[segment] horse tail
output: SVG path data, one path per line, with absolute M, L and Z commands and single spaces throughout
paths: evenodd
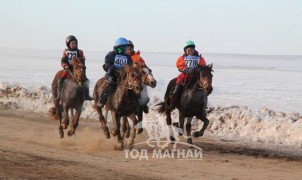
M 165 102 L 161 102 L 157 104 L 154 106 L 159 106 L 159 109 L 158 107 L 157 112 L 161 113 L 161 114 L 165 112 Z

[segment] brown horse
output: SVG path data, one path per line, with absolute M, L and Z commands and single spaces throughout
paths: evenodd
M 144 85 L 144 87 L 140 95 L 139 101 L 139 105 L 136 109 L 136 113 L 138 121 L 140 127 L 138 129 L 137 133 L 140 134 L 143 132 L 143 128 L 142 128 L 140 123 L 142 122 L 143 118 L 143 111 L 144 107 L 148 104 L 149 100 L 150 100 L 147 93 L 147 86 L 154 88 L 156 87 L 157 82 L 152 73 L 152 70 L 144 63 L 136 63 L 135 66 L 136 67 L 140 69 L 141 72 L 142 70 L 142 81 Z M 129 122 L 127 118 L 127 116 L 123 116 L 122 119 L 122 136 L 126 135 L 125 136 L 127 139 L 130 135 L 131 127 L 130 128 Z M 107 113 L 106 111 L 106 117 L 107 115 L 108 111 Z
M 175 106 L 179 111 L 179 122 L 173 125 L 178 126 L 183 130 L 184 126 L 184 119 L 187 117 L 186 129 L 188 138 L 187 141 L 188 143 L 192 144 L 191 131 L 191 122 L 193 115 L 204 122 L 204 124 L 201 130 L 193 133 L 193 136 L 196 137 L 203 136 L 205 130 L 209 123 L 209 121 L 206 116 L 206 97 L 211 93 L 213 89 L 212 84 L 212 64 L 203 67 L 200 66 L 194 70 L 189 74 L 190 78 L 185 82 L 182 94 L 179 103 Z M 170 104 L 170 95 L 173 91 L 175 87 L 176 83 L 176 77 L 169 82 L 165 95 L 165 101 L 158 104 L 159 107 L 158 112 L 162 113 L 165 112 L 166 116 L 167 125 L 171 125 L 172 121 L 171 116 L 171 110 L 168 108 Z M 174 137 L 170 135 L 170 140 L 174 142 Z M 170 130 L 171 135 L 172 135 L 172 130 Z
M 52 85 L 52 91 L 54 102 L 55 107 L 55 111 L 56 112 L 52 111 L 52 115 L 59 119 L 59 134 L 62 139 L 64 135 L 63 129 L 67 129 L 69 122 L 69 117 L 68 113 L 69 109 L 75 109 L 76 111 L 69 129 L 68 134 L 70 136 L 74 134 L 76 129 L 78 125 L 79 118 L 81 114 L 84 101 L 85 93 L 85 84 L 84 86 L 85 78 L 85 68 L 84 64 L 80 58 L 74 58 L 72 65 L 73 72 L 69 72 L 69 77 L 65 80 L 65 84 L 62 93 L 62 97 L 57 98 L 58 94 L 58 80 L 63 72 L 63 70 L 57 72 L 53 80 Z M 64 114 L 64 118 L 62 122 L 62 112 Z
M 113 136 L 117 136 L 118 142 L 117 149 L 124 149 L 123 137 L 120 131 L 120 120 L 122 116 L 126 116 L 130 117 L 133 123 L 133 126 L 135 126 L 139 123 L 135 115 L 135 109 L 139 104 L 138 100 L 140 93 L 143 88 L 142 83 L 142 78 L 141 71 L 137 68 L 131 67 L 126 64 L 123 69 L 118 70 L 118 81 L 115 89 L 113 93 L 109 97 L 107 102 L 105 105 L 105 109 L 111 111 L 112 116 L 115 127 L 111 132 Z M 100 78 L 97 82 L 94 88 L 93 97 L 96 104 L 106 82 L 105 78 Z M 110 134 L 108 128 L 106 125 L 107 118 L 106 120 L 102 112 L 102 108 L 95 106 L 96 109 L 99 115 L 99 119 L 101 123 L 101 127 L 103 130 L 106 137 L 110 139 Z M 134 139 L 136 135 L 136 131 L 133 127 L 128 144 L 128 145 L 132 145 L 134 143 Z

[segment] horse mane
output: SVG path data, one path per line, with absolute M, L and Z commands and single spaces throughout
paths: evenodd
M 132 71 L 136 72 L 135 71 L 140 74 L 141 74 L 141 70 L 138 68 L 131 66 L 130 66 L 126 64 L 124 67 L 117 70 L 118 77 L 118 81 L 122 81 L 124 78 L 125 80 L 125 78 L 127 74 L 128 73 Z
M 212 66 L 214 65 L 212 64 L 208 64 L 210 65 L 202 66 L 198 65 L 198 68 L 193 69 L 188 75 L 191 77 L 186 81 L 185 87 L 187 88 L 191 88 L 196 87 L 200 84 L 198 82 L 200 77 L 199 73 L 202 72 L 206 72 L 210 73 L 213 72 Z
M 188 75 L 191 77 L 186 81 L 185 88 L 193 88 L 196 84 L 198 82 L 199 78 L 200 69 L 198 68 L 193 69 Z
M 84 66 L 84 62 L 83 58 L 82 58 L 78 57 L 80 58 L 73 58 L 73 63 L 72 64 L 73 66 L 77 66 L 79 64 L 83 64 Z

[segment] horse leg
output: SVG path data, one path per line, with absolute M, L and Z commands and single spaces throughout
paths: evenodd
M 202 129 L 200 131 L 196 132 L 193 133 L 194 138 L 195 137 L 198 137 L 203 136 L 205 130 L 209 124 L 209 120 L 207 119 L 206 115 L 201 115 L 196 117 L 201 120 L 202 120 L 204 124 L 203 125 Z
M 141 134 L 143 131 L 142 123 L 143 115 L 143 108 L 144 107 L 140 106 L 138 111 L 137 114 L 138 118 L 138 122 L 139 126 L 137 130 L 137 134 Z
M 134 140 L 136 136 L 137 127 L 136 127 L 138 123 L 138 121 L 137 121 L 135 113 L 133 113 L 128 117 L 130 117 L 133 123 L 133 127 L 131 132 L 130 137 L 128 141 L 128 144 L 126 145 L 131 146 L 134 144 Z
M 114 121 L 115 114 L 112 110 L 111 112 L 111 116 L 113 121 L 114 126 L 111 130 L 112 137 L 113 135 L 114 137 L 117 135 L 116 131 L 117 133 L 116 129 L 116 125 L 117 127 L 116 123 L 115 119 Z
M 76 108 L 76 112 L 72 121 L 72 123 L 68 132 L 68 136 L 70 136 L 74 134 L 76 129 L 78 125 L 79 120 L 82 110 L 82 106 Z
M 96 107 L 96 109 L 99 115 L 99 120 L 101 124 L 101 129 L 102 127 L 103 132 L 107 139 L 111 138 L 110 137 L 110 135 L 108 127 L 106 125 L 106 121 L 104 116 L 102 112 L 102 108 Z
M 59 132 L 60 138 L 64 138 L 64 133 L 62 125 L 62 108 L 58 102 L 55 102 L 56 115 L 58 116 L 59 120 Z
M 172 123 L 171 112 L 168 108 L 165 108 L 166 120 L 167 125 L 169 128 L 170 141 L 174 142 L 175 140 L 173 133 L 172 126 L 171 127 Z
M 187 118 L 186 126 L 187 138 L 187 143 L 189 144 L 193 144 L 191 136 L 191 127 L 192 117 L 188 117 L 190 118 Z
M 68 114 L 69 108 L 65 107 L 64 106 L 63 112 L 64 118 L 62 123 L 62 127 L 65 129 L 67 129 L 67 128 L 69 124 L 69 115 Z
M 114 112 L 113 121 L 115 121 L 115 129 L 116 133 L 115 131 L 118 141 L 118 145 L 114 148 L 117 150 L 123 150 L 124 148 L 123 139 L 120 132 L 120 123 L 121 117 L 117 115 Z
M 179 125 L 180 131 L 183 131 L 178 133 L 180 134 L 178 135 L 182 136 L 184 132 L 184 125 L 185 117 L 184 117 L 182 112 L 180 110 L 179 112 Z
M 126 130 L 125 137 L 128 138 L 130 137 L 130 134 L 131 128 L 127 117 L 126 119 L 126 123 L 125 121 L 126 125 Z
M 127 116 L 122 116 L 122 123 L 121 127 L 122 133 L 121 134 L 122 138 L 124 138 L 126 131 L 127 127 L 126 126 Z

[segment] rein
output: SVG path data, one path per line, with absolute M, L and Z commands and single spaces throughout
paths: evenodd
M 81 85 L 81 81 L 79 81 L 76 77 L 77 74 L 83 71 L 83 69 L 82 69 L 78 71 L 74 74 L 69 70 L 68 71 L 69 73 L 76 82 L 80 85 Z M 77 65 L 80 66 L 84 66 L 81 64 Z
M 127 81 L 125 85 L 124 83 L 125 88 L 130 90 L 133 89 L 133 85 L 137 78 L 137 76 L 136 76 L 131 84 L 129 81 L 129 77 L 128 79 L 129 74 L 127 72 L 126 78 L 127 76 Z

